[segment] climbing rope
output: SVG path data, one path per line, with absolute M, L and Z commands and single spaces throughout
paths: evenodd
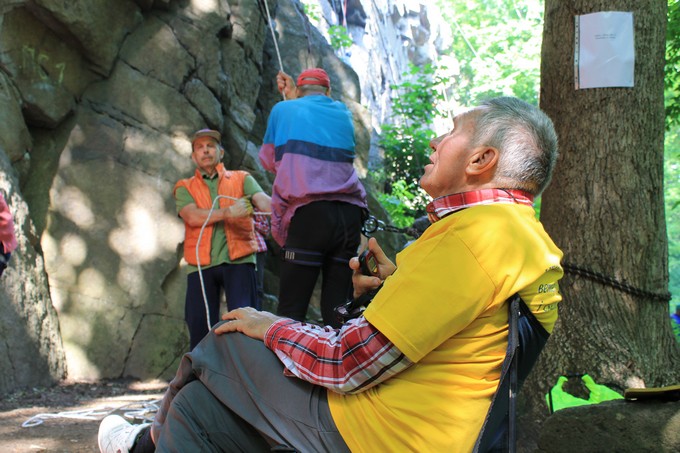
M 206 320 L 209 332 L 212 328 L 210 321 L 210 313 L 207 298 L 205 291 L 205 287 L 199 255 L 199 248 L 203 233 L 213 213 L 217 203 L 220 198 L 228 199 L 236 201 L 240 199 L 224 195 L 219 195 L 214 199 L 207 216 L 200 230 L 195 250 L 196 256 L 196 260 L 204 303 L 206 314 Z M 263 212 L 255 211 L 252 215 L 271 215 L 271 212 Z
M 283 68 L 282 60 L 276 37 L 276 34 L 274 28 L 274 22 L 271 17 L 267 0 L 261 0 L 264 4 L 267 17 L 267 21 L 270 29 L 280 69 L 281 72 L 285 72 Z M 283 99 L 286 100 L 285 92 L 282 92 Z
M 281 57 L 277 41 L 273 23 L 269 9 L 267 0 L 263 0 L 265 7 L 266 12 L 269 26 L 272 36 L 279 64 L 280 69 L 283 73 L 283 66 Z
M 671 293 L 657 293 L 641 289 L 600 273 L 587 269 L 568 263 L 563 263 L 562 266 L 565 272 L 580 276 L 591 280 L 614 288 L 632 295 L 651 299 L 663 302 L 667 302 L 671 300 Z
M 41 424 L 45 421 L 51 419 L 63 418 L 67 419 L 90 420 L 96 420 L 100 417 L 108 415 L 111 411 L 107 410 L 102 410 L 90 409 L 88 410 L 84 410 L 64 411 L 56 413 L 43 413 L 35 415 L 27 420 L 21 425 L 23 428 L 27 428 L 37 426 Z
M 28 428 L 37 426 L 48 420 L 55 419 L 97 420 L 98 420 L 117 411 L 124 411 L 123 416 L 132 420 L 140 420 L 143 422 L 152 422 L 155 414 L 159 408 L 160 399 L 154 399 L 137 403 L 133 403 L 119 407 L 106 406 L 90 409 L 63 411 L 55 413 L 42 413 L 31 417 L 21 424 L 22 428 Z

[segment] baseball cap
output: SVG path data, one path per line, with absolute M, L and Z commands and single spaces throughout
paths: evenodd
M 302 72 L 298 77 L 297 82 L 297 86 L 310 85 L 318 85 L 330 88 L 330 80 L 328 75 L 324 69 L 318 68 L 310 68 Z
M 217 141 L 219 144 L 221 141 L 221 135 L 218 131 L 210 129 L 201 129 L 194 133 L 194 134 L 191 141 L 193 146 L 193 144 L 198 138 L 203 137 L 210 137 Z

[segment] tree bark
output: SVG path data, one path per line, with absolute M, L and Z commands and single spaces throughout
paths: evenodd
M 668 247 L 665 224 L 663 196 L 664 96 L 663 77 L 667 0 L 648 0 L 642 1 L 546 0 L 541 69 L 541 107 L 554 121 L 560 142 L 560 156 L 551 184 L 542 197 L 541 219 L 549 233 L 564 252 L 565 275 L 560 285 L 564 300 L 559 308 L 560 318 L 546 348 L 521 393 L 520 449 L 528 449 L 542 422 L 550 414 L 544 396 L 562 374 L 587 373 L 599 383 L 611 384 L 615 388 L 663 386 L 680 382 L 680 351 L 671 331 L 668 309 Z M 634 88 L 600 88 L 576 90 L 574 82 L 574 52 L 575 16 L 602 11 L 633 11 L 635 52 Z M 579 269 L 591 270 L 594 275 L 584 275 Z

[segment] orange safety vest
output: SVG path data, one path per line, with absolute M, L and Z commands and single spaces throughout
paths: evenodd
M 256 252 L 257 247 L 252 216 L 237 218 L 230 218 L 223 222 L 227 243 L 229 258 L 235 260 Z M 250 173 L 243 171 L 227 171 L 221 163 L 217 165 L 218 179 L 218 194 L 239 199 L 244 196 L 244 179 Z M 173 193 L 180 187 L 186 188 L 199 209 L 210 209 L 213 203 L 208 186 L 204 181 L 201 173 L 197 168 L 194 176 L 178 181 L 174 188 Z M 190 264 L 197 267 L 196 250 L 201 227 L 193 227 L 185 223 L 184 259 Z M 212 235 L 215 224 L 205 226 L 199 247 L 199 258 L 201 266 L 210 265 Z M 219 198 L 219 204 L 220 208 L 231 206 L 236 201 L 226 198 Z

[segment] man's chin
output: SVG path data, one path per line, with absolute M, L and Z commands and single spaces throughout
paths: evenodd
M 419 184 L 420 188 L 430 195 L 431 195 L 429 190 L 428 189 L 427 179 L 426 176 L 428 175 L 423 175 L 419 181 Z

